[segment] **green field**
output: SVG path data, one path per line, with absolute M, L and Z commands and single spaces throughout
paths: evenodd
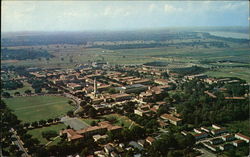
M 209 75 L 207 76 L 216 77 L 237 77 L 241 79 L 246 80 L 249 84 L 250 82 L 250 69 L 248 68 L 238 67 L 240 68 L 236 67 L 238 68 L 221 68 L 215 71 L 207 71 L 205 74 Z
M 139 124 L 133 123 L 133 121 L 128 118 L 128 117 L 117 114 L 108 114 L 110 115 L 105 115 L 99 118 L 95 119 L 90 118 L 86 118 L 80 119 L 83 121 L 90 125 L 92 125 L 90 124 L 94 121 L 98 122 L 100 119 L 100 121 L 104 121 L 104 118 L 112 118 L 116 119 L 116 122 L 112 124 L 115 125 L 121 126 L 123 125 L 125 127 L 129 128 L 131 124 L 131 126 L 137 125 Z
M 67 111 L 71 110 L 74 108 L 68 104 L 68 98 L 57 96 L 30 96 L 28 97 L 17 97 L 13 98 L 5 99 L 6 103 L 10 109 L 12 109 L 14 112 L 18 117 L 18 118 L 24 122 L 30 122 L 42 120 L 46 120 L 50 118 L 54 118 L 65 115 Z
M 58 134 L 59 136 L 59 131 L 66 128 L 67 127 L 63 124 L 58 124 L 56 125 L 49 126 L 47 127 L 39 128 L 31 130 L 28 131 L 28 134 L 32 135 L 33 138 L 37 138 L 41 143 L 41 144 L 45 144 L 49 142 L 49 141 L 42 137 L 42 132 L 47 131 L 56 131 Z M 59 143 L 60 138 L 61 137 L 57 138 L 56 139 L 56 140 L 49 144 L 51 145 L 56 144 L 58 141 Z
M 117 114 L 110 114 L 108 115 L 104 115 L 103 117 L 109 118 L 114 117 L 116 120 L 117 121 L 113 124 L 116 125 L 122 126 L 123 123 L 124 126 L 125 127 L 129 128 L 130 126 L 139 125 L 134 122 L 133 124 L 133 121 L 128 118 L 128 117 Z

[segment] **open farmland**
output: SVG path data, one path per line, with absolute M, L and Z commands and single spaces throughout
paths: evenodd
M 50 118 L 55 118 L 66 114 L 66 112 L 73 109 L 73 107 L 69 105 L 67 101 L 69 100 L 68 98 L 56 96 L 31 96 L 27 97 L 20 97 L 10 98 L 5 100 L 8 107 L 14 111 L 18 118 L 24 122 L 30 122 L 42 120 L 46 120 Z

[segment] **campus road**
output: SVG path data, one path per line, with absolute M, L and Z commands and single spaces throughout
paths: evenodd
M 203 148 L 198 148 L 200 149 L 197 148 L 193 148 L 196 150 L 202 153 L 203 154 L 197 157 L 216 157 L 216 155 L 211 152 L 210 152 L 207 150 Z
M 11 131 L 13 134 L 12 138 L 13 137 L 17 139 L 16 141 L 13 141 L 15 145 L 17 145 L 18 146 L 20 150 L 24 152 L 22 155 L 22 157 L 30 157 L 30 156 L 25 148 L 24 148 L 22 143 L 19 137 L 18 135 L 17 137 L 16 131 L 12 128 L 11 127 Z

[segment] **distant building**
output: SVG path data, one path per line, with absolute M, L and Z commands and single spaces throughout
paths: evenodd
M 209 149 L 215 152 L 219 151 L 218 150 L 218 147 L 214 145 L 209 143 L 210 142 L 204 142 L 203 145 Z
M 150 136 L 149 135 L 146 139 L 146 143 L 147 141 L 151 146 L 154 142 L 155 140 L 156 139 Z
M 236 133 L 238 134 L 235 134 L 235 138 L 243 140 L 247 143 L 249 143 L 250 137 L 244 135 L 240 133 Z
M 222 136 L 222 139 L 225 141 L 231 141 L 235 139 L 236 138 L 232 135 L 224 135 L 226 136 Z
M 149 88 L 147 86 L 140 84 L 132 84 L 134 85 L 130 85 L 121 87 L 117 87 L 116 90 L 120 91 L 122 93 L 139 93 L 147 90 Z
M 207 75 L 203 74 L 199 74 L 195 75 L 191 75 L 185 76 L 183 77 L 189 80 L 198 79 L 202 79 L 207 78 Z
M 220 150 L 224 151 L 225 150 L 232 149 L 233 147 L 233 145 L 228 143 L 224 144 L 219 146 Z
M 194 136 L 196 140 L 198 140 L 208 137 L 208 134 L 204 132 L 200 132 L 202 133 L 195 134 Z
M 182 121 L 182 119 L 175 117 L 170 114 L 165 114 L 161 115 L 161 118 L 168 121 L 172 124 L 176 125 L 177 126 L 181 125 Z
M 211 133 L 216 136 L 227 132 L 228 131 L 224 128 L 222 128 L 220 129 L 212 130 Z
M 129 100 L 133 97 L 132 96 L 128 94 L 124 93 L 118 93 L 120 94 L 115 94 L 109 95 L 104 98 L 106 102 L 110 101 L 111 100 L 118 102 L 120 101 Z
M 223 138 L 215 138 L 209 141 L 210 143 L 210 144 L 214 145 L 219 144 L 225 142 L 221 139 Z
M 235 147 L 237 147 L 241 146 L 245 144 L 245 141 L 243 140 L 236 140 L 232 142 Z

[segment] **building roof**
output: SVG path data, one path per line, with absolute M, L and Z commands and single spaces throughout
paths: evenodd
M 245 139 L 250 140 L 250 137 L 244 135 L 240 133 L 236 133 L 235 135 L 239 136 Z
M 196 134 L 193 136 L 197 137 L 202 136 L 208 134 L 204 132 Z
M 246 98 L 242 97 L 225 97 L 225 99 L 230 100 L 244 100 Z
M 237 143 L 237 144 L 246 142 L 243 140 L 236 140 L 234 141 L 233 142 L 233 143 Z
M 146 139 L 147 142 L 153 143 L 155 140 L 156 139 L 150 136 L 149 135 Z
M 72 140 L 82 138 L 85 136 L 79 134 L 72 129 L 67 129 L 62 131 L 63 134 L 66 133 L 70 136 L 67 137 L 70 138 Z
M 164 114 L 160 116 L 162 117 L 161 118 L 170 120 L 175 121 L 181 121 L 182 119 L 175 117 L 169 114 Z
M 87 132 L 91 132 L 91 131 L 107 128 L 103 126 L 92 126 L 94 127 L 90 127 L 83 129 L 75 131 L 79 134 L 83 134 Z

